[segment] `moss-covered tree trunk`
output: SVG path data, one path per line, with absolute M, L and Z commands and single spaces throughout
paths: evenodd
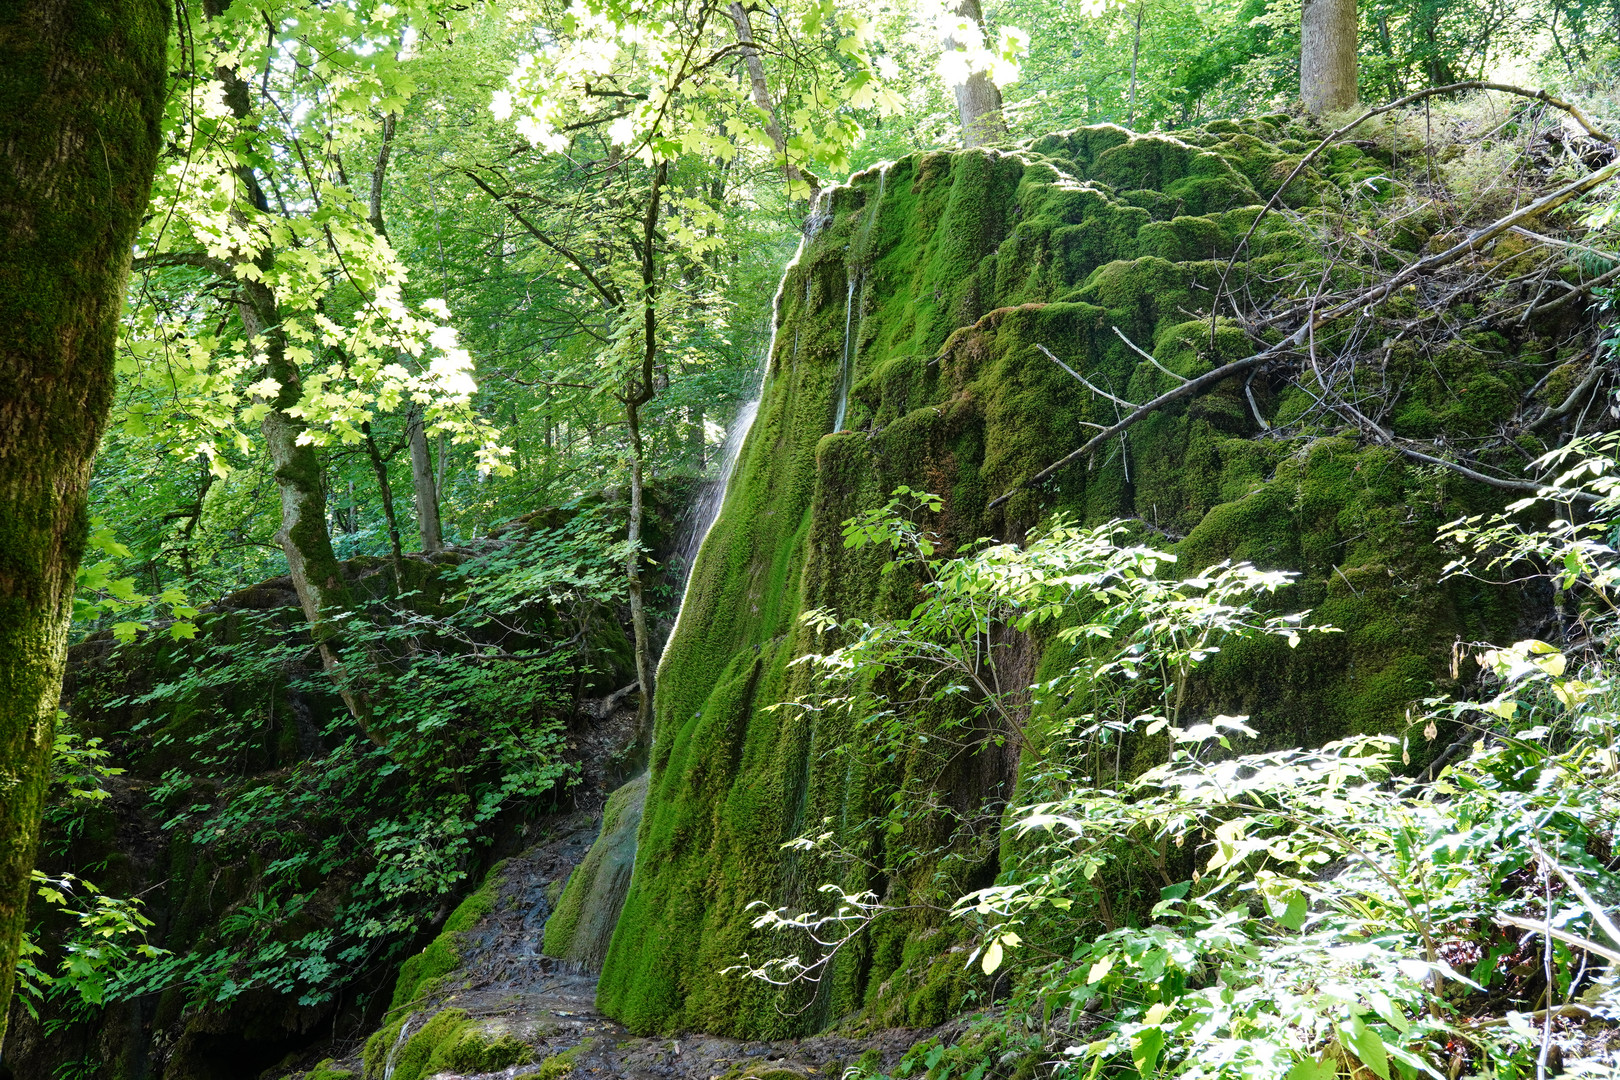
M 0 7 L 0 1039 L 4 1034 L 45 789 L 75 576 L 85 539 L 88 469 L 112 401 L 114 344 L 136 230 L 148 202 L 159 145 L 166 78 L 168 6 L 165 0 L 16 0 Z
M 408 437 L 413 483 L 414 502 L 423 553 L 431 554 L 443 549 L 437 486 L 435 481 L 423 419 L 419 411 L 412 410 L 408 426 Z
M 255 344 L 265 375 L 280 386 L 260 424 L 272 467 L 281 505 L 281 524 L 275 535 L 286 557 L 291 579 L 320 654 L 324 670 L 330 676 L 348 708 L 374 743 L 383 744 L 371 729 L 365 694 L 354 685 L 339 656 L 340 616 L 353 609 L 353 598 L 330 540 L 320 454 L 314 445 L 298 441 L 307 426 L 288 412 L 302 397 L 301 373 L 288 354 L 275 292 L 261 281 L 243 281 L 244 302 L 240 305 L 244 333 Z

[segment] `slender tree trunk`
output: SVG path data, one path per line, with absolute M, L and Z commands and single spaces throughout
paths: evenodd
M 445 434 L 442 430 L 437 433 L 435 451 L 435 488 L 436 498 L 435 507 L 442 506 L 437 500 L 446 489 L 447 458 Z M 442 514 L 440 518 L 442 524 Z
M 353 598 L 334 551 L 326 518 L 326 500 L 319 452 L 314 445 L 298 442 L 307 425 L 286 411 L 299 402 L 302 392 L 300 369 L 286 354 L 286 339 L 279 320 L 279 306 L 272 290 L 261 281 L 249 280 L 240 284 L 246 300 L 239 305 L 244 331 L 249 340 L 258 342 L 265 374 L 279 384 L 279 391 L 260 424 L 270 459 L 281 505 L 281 525 L 274 536 L 286 557 L 293 584 L 326 672 L 367 737 L 381 747 L 384 743 L 371 729 L 368 703 L 363 691 L 355 687 L 339 655 L 342 616 L 353 610 Z
M 740 2 L 733 0 L 727 9 L 737 33 L 740 49 L 750 80 L 752 95 L 756 104 L 766 116 L 766 130 L 774 145 L 789 180 L 807 185 L 809 203 L 813 207 L 821 189 L 820 179 L 792 162 L 789 158 L 787 146 L 769 90 L 763 65 L 759 55 L 746 10 Z
M 651 653 L 650 633 L 645 607 L 642 571 L 643 553 L 641 543 L 644 506 L 644 484 L 639 414 L 639 405 L 627 404 L 626 412 L 630 430 L 632 448 L 630 498 L 627 533 L 628 553 L 626 563 L 627 584 L 631 613 L 637 676 L 641 691 L 637 714 L 636 745 L 642 748 L 650 747 L 653 727 L 653 701 L 655 669 Z
M 114 343 L 130 266 L 131 245 L 148 202 L 158 152 L 167 74 L 168 4 L 163 0 L 16 0 L 0 8 L 0 1040 L 4 1035 L 44 800 L 76 573 L 87 532 L 86 502 L 90 463 L 112 403 Z
M 631 500 L 627 533 L 627 580 L 638 681 L 640 688 L 635 745 L 644 750 L 652 745 L 654 721 L 655 665 L 651 650 L 651 637 L 644 602 L 641 541 L 644 498 L 643 451 L 639 409 L 656 395 L 655 373 L 657 352 L 657 230 L 662 188 L 667 178 L 667 163 L 660 163 L 654 173 L 641 237 L 643 317 L 643 354 L 641 368 L 624 399 L 631 444 Z
M 404 590 L 402 541 L 388 473 L 387 461 L 382 454 L 374 439 L 369 421 L 363 421 L 361 427 L 367 451 L 379 488 L 389 538 L 396 593 Z
M 240 282 L 243 300 L 238 305 L 245 335 L 258 351 L 266 375 L 280 386 L 261 425 L 281 503 L 281 526 L 275 535 L 288 560 L 289 573 L 325 670 L 363 732 L 376 746 L 386 745 L 372 728 L 367 695 L 353 682 L 338 653 L 342 629 L 339 617 L 353 610 L 352 596 L 331 543 L 319 450 L 314 446 L 297 442 L 307 425 L 285 411 L 297 404 L 303 391 L 298 364 L 288 357 L 278 298 L 261 277 L 273 264 L 273 255 L 267 252 L 249 259 L 261 273 Z M 254 123 L 248 85 L 234 68 L 220 67 L 214 73 L 223 85 L 225 103 L 244 130 L 252 131 Z M 236 169 L 248 202 L 260 212 L 268 212 L 268 202 L 253 166 L 245 160 Z M 224 12 L 232 0 L 204 0 L 204 12 L 211 20 Z M 247 212 L 238 209 L 238 220 L 248 222 Z
M 413 409 L 408 422 L 408 439 L 412 471 L 415 508 L 423 552 L 429 554 L 443 550 L 437 489 L 424 425 L 420 413 Z
M 1308 111 L 1317 116 L 1349 109 L 1357 103 L 1357 36 L 1358 28 L 1356 0 L 1304 0 L 1302 17 L 1301 74 L 1301 96 Z
M 1137 95 L 1137 79 L 1143 9 L 1143 5 L 1139 2 L 1136 9 L 1134 25 L 1133 47 L 1130 70 L 1129 101 L 1127 128 L 1133 128 L 1134 124 Z
M 1002 111 L 1002 97 L 987 71 L 975 71 L 963 82 L 954 87 L 962 130 L 963 146 L 969 148 L 1005 140 L 1009 136 Z M 983 33 L 984 21 L 979 0 L 958 0 L 952 12 L 977 23 Z M 949 36 L 942 45 L 948 51 L 962 46 Z

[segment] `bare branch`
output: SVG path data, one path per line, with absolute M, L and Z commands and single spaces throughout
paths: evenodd
M 1061 368 L 1080 382 L 1094 393 L 1116 404 L 1129 408 L 1136 408 L 1135 404 L 1120 398 L 1095 386 L 1057 357 L 1043 344 L 1036 344 L 1038 349 Z
M 1151 353 L 1141 348 L 1128 338 L 1117 326 L 1112 326 L 1114 333 L 1132 350 L 1162 372 L 1181 382 L 1187 382 L 1186 378 L 1170 370 L 1156 360 Z

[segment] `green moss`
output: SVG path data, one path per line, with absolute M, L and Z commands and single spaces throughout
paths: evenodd
M 520 1075 L 514 1080 L 559 1080 L 573 1071 L 580 1056 L 591 1050 L 597 1043 L 596 1037 L 588 1037 L 579 1044 L 565 1051 L 548 1057 L 541 1062 L 538 1070 Z
M 326 1059 L 318 1064 L 311 1070 L 303 1076 L 302 1080 L 356 1080 L 357 1074 L 350 1070 L 339 1067 L 333 1059 Z
M 1495 496 L 1409 466 L 1395 454 L 1315 430 L 1310 395 L 1263 374 L 1160 412 L 1037 489 L 1020 488 L 995 512 L 987 505 L 1068 452 L 1118 411 L 1047 358 L 1040 345 L 1109 391 L 1140 402 L 1191 375 L 1252 352 L 1249 336 L 1207 310 L 1257 202 L 1289 173 L 1311 133 L 1283 117 L 1169 136 L 1134 136 L 1106 125 L 1040 139 L 1024 152 L 924 153 L 855 177 L 785 275 L 763 399 L 659 670 L 656 734 L 632 880 L 608 950 L 597 997 L 601 1009 L 640 1032 L 693 1028 L 749 1037 L 797 1035 L 858 1012 L 871 1022 L 932 1025 L 991 988 L 958 954 L 963 930 L 929 908 L 997 875 L 1001 849 L 994 833 L 949 837 L 936 820 L 908 819 L 895 834 L 865 829 L 896 793 L 928 786 L 969 806 L 1010 794 L 1016 775 L 1008 756 L 964 754 L 945 770 L 921 751 L 867 761 L 862 732 L 845 718 L 775 708 L 808 685 L 794 659 L 818 645 L 798 617 L 814 607 L 875 619 L 910 610 L 913 583 L 882 574 L 877 554 L 844 548 L 839 524 L 905 484 L 945 495 L 944 512 L 928 521 L 949 551 L 985 536 L 1017 536 L 1058 510 L 1092 523 L 1128 517 L 1184 537 L 1176 548 L 1189 571 L 1229 557 L 1301 573 L 1281 605 L 1311 608 L 1346 632 L 1289 649 L 1273 642 L 1231 648 L 1196 688 L 1196 707 L 1249 713 L 1270 743 L 1295 745 L 1357 731 L 1391 731 L 1444 662 L 1427 644 L 1512 624 L 1513 604 L 1436 580 L 1435 526 Z M 843 951 L 814 994 L 789 995 L 719 972 L 742 956 L 780 955 L 784 942 L 752 928 L 751 903 L 802 909 L 824 904 L 823 881 L 909 903 Z M 1381 378 L 1420 422 L 1460 432 L 1497 424 L 1524 387 L 1513 342 L 1475 338 L 1448 345 L 1426 383 L 1417 358 L 1393 354 Z M 1273 214 L 1225 283 L 1234 291 L 1321 269 L 1301 260 L 1295 227 Z M 1284 200 L 1327 220 L 1372 160 L 1351 148 L 1306 171 Z M 853 864 L 782 846 L 795 836 L 826 828 L 864 853 Z M 845 357 L 853 361 L 853 386 L 843 430 L 831 432 Z M 866 868 L 897 865 L 902 851 L 940 851 L 889 879 Z M 556 915 L 558 935 L 579 919 L 566 895 Z M 1032 643 L 1030 666 L 1062 662 Z M 1299 425 L 1299 438 L 1276 436 L 1282 423 Z M 1274 431 L 1263 441 L 1257 410 Z

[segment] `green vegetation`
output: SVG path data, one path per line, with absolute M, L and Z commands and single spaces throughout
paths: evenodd
M 2 1071 L 26 1078 L 566 1076 L 707 1060 L 586 1032 L 788 1040 L 838 1029 L 854 1077 L 1527 1076 L 1602 1050 L 1556 1024 L 1604 1015 L 1612 834 L 1609 593 L 1620 195 L 1619 7 L 1611 0 L 1359 0 L 1359 85 L 1375 116 L 1310 115 L 1298 0 L 897 1 L 182 0 L 165 10 L 27 0 L 0 32 L 12 134 L 0 146 L 14 341 L 0 344 L 1 607 L 0 685 L 16 716 L 0 726 L 0 1009 L 19 975 Z M 807 1076 L 805 1061 L 715 1059 L 717 1076 Z
M 894 1077 L 1015 1077 L 1054 1057 L 1073 1075 L 1257 1076 L 1532 1075 L 1587 1049 L 1582 1032 L 1554 1021 L 1601 1016 L 1615 991 L 1610 976 L 1582 958 L 1608 956 L 1620 941 L 1603 901 L 1617 886 L 1608 843 L 1615 808 L 1613 662 L 1605 653 L 1572 656 L 1534 638 L 1476 654 L 1486 698 L 1431 698 L 1403 736 L 1356 736 L 1312 750 L 1256 751 L 1248 716 L 1187 723 L 1183 687 L 1225 644 L 1258 634 L 1310 637 L 1299 617 L 1259 617 L 1249 601 L 1284 581 L 1237 564 L 1191 580 L 1162 575 L 1173 555 L 1117 544 L 1118 528 L 1081 532 L 1060 525 L 1021 548 L 1005 544 L 952 560 L 934 558 L 929 535 L 891 507 L 848 523 L 849 542 L 891 546 L 890 573 L 923 570 L 926 598 L 906 620 L 842 627 L 824 613 L 807 620 L 850 643 L 812 659 L 823 693 L 798 703 L 802 709 L 849 709 L 883 747 L 941 739 L 940 758 L 1007 727 L 989 716 L 1022 698 L 1050 717 L 1045 746 L 1025 751 L 1021 796 L 1001 814 L 1005 870 L 998 883 L 960 895 L 951 915 L 975 933 L 968 964 L 1004 986 L 1005 1009 L 984 1016 L 956 1043 L 922 1042 L 903 1058 Z M 1460 519 L 1447 532 L 1469 554 L 1451 572 L 1493 573 L 1543 558 L 1587 630 L 1602 635 L 1614 620 L 1615 437 L 1580 442 L 1541 461 L 1557 474 L 1545 492 L 1489 519 Z M 1000 675 L 1011 656 L 995 642 L 995 626 L 1056 623 L 1078 664 L 1030 688 L 997 682 L 947 727 L 917 724 L 916 701 L 963 696 L 966 671 Z M 771 983 L 819 980 L 830 958 L 897 912 L 875 895 L 831 888 L 837 907 L 824 913 L 766 914 L 759 923 L 824 950 L 812 964 L 792 955 L 749 972 Z M 1402 777 L 1422 740 L 1435 747 L 1444 723 L 1459 756 L 1435 776 Z M 828 830 L 793 845 L 810 849 L 850 843 Z M 1581 500 L 1595 509 L 1588 525 L 1570 524 Z M 1525 521 L 1537 509 L 1554 512 L 1551 528 Z M 906 691 L 900 701 L 872 692 L 889 682 Z

